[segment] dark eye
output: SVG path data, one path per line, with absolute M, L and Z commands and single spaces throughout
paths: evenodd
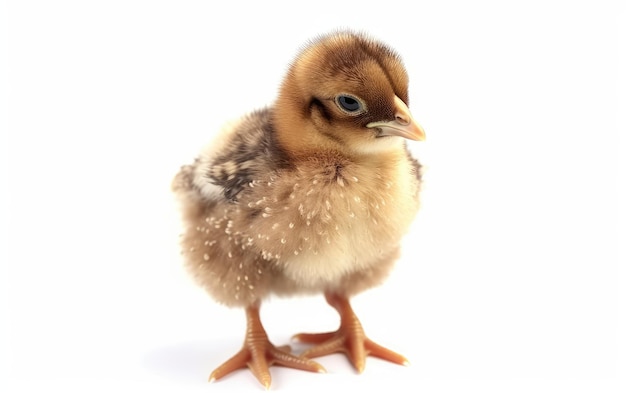
M 355 97 L 347 95 L 340 95 L 336 97 L 336 102 L 339 107 L 346 112 L 350 114 L 356 114 L 364 111 L 364 106 L 359 99 Z

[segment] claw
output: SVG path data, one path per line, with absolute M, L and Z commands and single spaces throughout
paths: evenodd
M 247 325 L 247 330 L 243 346 L 240 351 L 217 368 L 212 372 L 209 378 L 209 382 L 213 382 L 236 370 L 247 367 L 261 384 L 268 390 L 271 385 L 271 376 L 269 371 L 269 367 L 274 364 L 307 371 L 325 372 L 325 369 L 317 363 L 309 359 L 291 354 L 289 346 L 275 347 L 269 340 L 260 320 L 259 311 L 259 305 L 256 304 L 246 309 Z
M 408 360 L 403 356 L 380 345 L 367 338 L 359 321 L 346 298 L 335 294 L 327 293 L 326 298 L 329 304 L 338 310 L 341 318 L 341 323 L 339 329 L 335 332 L 311 334 L 307 333 L 303 333 L 293 336 L 294 339 L 304 343 L 314 344 L 316 345 L 306 351 L 300 355 L 309 358 L 313 358 L 339 352 L 344 352 L 359 374 L 365 369 L 366 357 L 369 355 L 376 357 L 398 364 L 405 365 L 409 364 Z

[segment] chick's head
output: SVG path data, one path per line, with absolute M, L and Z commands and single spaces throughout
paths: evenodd
M 408 76 L 400 58 L 393 50 L 381 43 L 359 34 L 345 32 L 322 37 L 312 42 L 296 58 L 283 82 L 275 108 L 275 120 L 278 137 L 288 151 L 309 151 L 321 148 L 339 149 L 364 154 L 380 152 L 398 146 L 403 138 L 424 140 L 424 131 L 413 118 L 408 108 Z

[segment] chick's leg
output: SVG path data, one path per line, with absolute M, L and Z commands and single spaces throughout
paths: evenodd
M 359 320 L 353 311 L 347 298 L 338 294 L 330 293 L 325 294 L 327 302 L 339 312 L 341 320 L 339 329 L 335 332 L 315 334 L 299 334 L 293 337 L 298 341 L 306 343 L 315 344 L 315 346 L 303 353 L 302 356 L 312 358 L 326 355 L 343 351 L 360 374 L 365 369 L 365 360 L 368 355 L 374 356 L 397 364 L 408 365 L 408 361 L 405 357 L 377 344 L 366 337 L 365 333 Z
M 245 309 L 246 311 L 247 327 L 243 347 L 240 351 L 212 372 L 209 378 L 211 382 L 221 378 L 235 370 L 248 367 L 261 384 L 268 388 L 271 383 L 271 378 L 268 367 L 274 364 L 308 371 L 325 372 L 324 368 L 317 363 L 308 359 L 295 356 L 280 348 L 275 347 L 269 340 L 260 320 L 259 311 L 259 302 Z

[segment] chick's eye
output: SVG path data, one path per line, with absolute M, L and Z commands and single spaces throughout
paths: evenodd
M 338 106 L 343 110 L 349 113 L 354 114 L 363 111 L 364 107 L 360 101 L 354 97 L 346 95 L 339 95 L 336 99 Z

